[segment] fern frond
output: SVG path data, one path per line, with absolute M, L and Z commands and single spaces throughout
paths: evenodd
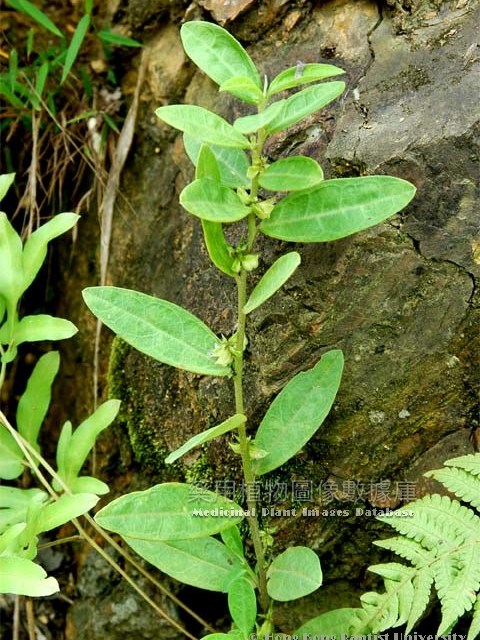
M 468 633 L 467 640 L 474 640 L 480 636 L 480 593 L 476 599 L 474 607 L 474 612 L 471 625 Z
M 369 567 L 369 570 L 380 575 L 384 578 L 385 592 L 381 594 L 374 592 L 369 592 L 361 596 L 362 609 L 356 611 L 351 630 L 352 634 L 365 633 L 376 633 L 405 624 L 409 617 L 415 595 L 412 579 L 416 570 L 397 563 L 389 563 Z
M 410 561 L 414 565 L 418 567 L 426 564 L 430 560 L 431 556 L 429 552 L 417 542 L 406 537 L 398 536 L 399 537 L 389 538 L 384 540 L 374 541 L 374 545 L 393 551 L 398 555 Z
M 462 468 L 468 472 L 475 476 L 480 476 L 480 453 L 473 454 L 457 457 L 449 460 L 445 462 L 445 466 L 453 467 Z
M 446 553 L 432 564 L 435 577 L 435 586 L 441 603 L 442 613 L 442 619 L 437 634 L 442 635 L 448 633 L 459 617 L 472 608 L 476 598 L 476 594 L 480 586 L 480 537 L 475 544 L 469 544 L 452 553 Z
M 418 542 L 429 551 L 446 545 L 454 547 L 464 543 L 470 539 L 478 539 L 480 535 L 480 518 L 472 511 L 455 500 L 451 500 L 448 496 L 441 496 L 435 494 L 424 497 L 389 515 L 381 516 L 376 519 L 387 523 L 403 535 Z M 412 512 L 412 517 L 406 517 L 405 512 Z
M 433 572 L 430 567 L 425 567 L 415 575 L 412 582 L 414 589 L 414 597 L 406 628 L 406 634 L 408 634 L 423 614 L 428 604 L 434 579 Z
M 440 482 L 450 491 L 462 500 L 469 503 L 476 508 L 480 508 L 480 476 L 476 476 L 460 468 L 446 468 L 430 471 L 423 475 L 434 478 Z
M 408 620 L 414 596 L 414 589 L 412 583 L 412 573 L 411 569 L 397 563 L 382 564 L 370 566 L 369 570 L 382 576 L 385 580 L 386 593 L 395 592 L 398 606 L 397 609 L 396 622 L 391 626 L 399 626 L 405 624 Z M 400 589 L 398 584 L 400 582 Z

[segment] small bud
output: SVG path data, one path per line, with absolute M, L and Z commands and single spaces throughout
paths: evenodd
M 241 263 L 244 270 L 248 272 L 252 271 L 258 267 L 259 259 L 259 254 L 247 254 L 241 259 Z
M 251 198 L 249 193 L 242 187 L 238 187 L 236 191 L 238 196 L 242 202 L 243 204 L 247 205 L 251 204 Z
M 253 210 L 259 219 L 267 219 L 269 218 L 274 206 L 274 202 L 272 198 L 264 201 L 255 203 L 251 206 Z

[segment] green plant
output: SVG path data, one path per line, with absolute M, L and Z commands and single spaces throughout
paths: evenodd
M 198 318 L 173 303 L 133 291 L 112 287 L 95 287 L 84 290 L 85 302 L 97 317 L 128 343 L 158 361 L 199 374 L 233 379 L 235 411 L 227 421 L 196 436 L 165 458 L 169 464 L 191 449 L 228 432 L 234 435 L 230 447 L 239 455 L 246 485 L 288 461 L 310 440 L 329 413 L 341 381 L 344 354 L 339 350 L 328 351 L 311 370 L 297 374 L 273 401 L 253 437 L 247 433 L 247 414 L 242 393 L 247 317 L 284 284 L 300 264 L 300 256 L 295 250 L 282 256 L 266 272 L 247 297 L 248 274 L 258 267 L 259 259 L 255 244 L 258 233 L 289 242 L 329 242 L 369 228 L 401 210 L 412 198 L 416 189 L 406 181 L 385 175 L 325 180 L 320 166 L 311 157 L 291 157 L 270 163 L 263 154 L 265 140 L 335 100 L 345 88 L 342 81 L 313 84 L 344 72 L 332 65 L 314 64 L 288 69 L 269 82 L 262 80 L 254 64 L 240 44 L 223 28 L 204 22 L 189 22 L 182 27 L 181 36 L 186 53 L 219 87 L 256 108 L 257 112 L 237 119 L 232 125 L 216 114 L 196 105 L 168 105 L 155 111 L 161 120 L 183 132 L 186 151 L 196 168 L 195 180 L 184 188 L 179 200 L 187 211 L 200 219 L 209 256 L 216 267 L 235 281 L 237 288 L 237 324 L 231 336 L 220 339 Z M 261 636 L 273 631 L 273 603 L 293 600 L 311 593 L 323 584 L 319 557 L 309 547 L 292 547 L 272 559 L 267 537 L 260 529 L 254 496 L 248 496 L 246 509 L 223 496 L 182 483 L 167 483 L 119 497 L 97 513 L 96 521 L 104 528 L 119 534 L 138 554 L 169 575 L 190 585 L 227 593 L 233 625 L 231 631 L 206 636 L 212 640 L 224 638 L 246 639 L 254 631 Z M 248 562 L 238 524 L 247 518 L 256 560 L 254 567 Z M 226 240 L 223 225 L 239 223 L 242 238 L 235 247 Z M 290 97 L 277 99 L 281 92 L 301 88 Z M 279 191 L 291 193 L 280 199 L 274 193 Z
M 0 64 L 0 133 L 4 141 L 0 158 L 5 172 L 17 172 L 17 189 L 23 192 L 19 206 L 29 213 L 26 226 L 31 232 L 45 214 L 46 205 L 63 206 L 65 195 L 63 184 L 71 179 L 72 187 L 68 195 L 76 210 L 87 204 L 95 188 L 101 193 L 107 178 L 108 159 L 106 140 L 114 141 L 120 132 L 122 101 L 114 71 L 113 58 L 114 47 L 142 47 L 138 41 L 102 27 L 101 6 L 94 11 L 94 0 L 86 0 L 77 7 L 72 17 L 77 24 L 71 36 L 56 24 L 59 7 L 52 7 L 45 13 L 29 0 L 8 0 L 7 27 L 1 31 L 2 49 L 8 52 L 8 63 Z M 88 183 L 82 179 L 88 169 L 92 169 Z M 12 158 L 11 148 L 17 148 Z M 26 176 L 26 185 L 21 181 Z
M 32 597 L 51 595 L 59 590 L 58 582 L 34 561 L 41 546 L 81 539 L 93 547 L 157 613 L 190 639 L 196 639 L 155 602 L 121 566 L 103 549 L 78 520 L 78 516 L 84 516 L 88 525 L 131 566 L 159 590 L 206 628 L 209 624 L 192 611 L 119 546 L 87 513 L 109 489 L 105 483 L 94 477 L 82 474 L 82 468 L 99 435 L 116 417 L 120 404 L 118 400 L 110 400 L 102 404 L 73 431 L 70 420 L 63 425 L 56 446 L 56 470 L 42 455 L 38 438 L 51 401 L 51 389 L 60 364 L 58 351 L 49 351 L 39 358 L 28 380 L 25 391 L 18 402 L 14 427 L 2 408 L 0 412 L 0 479 L 10 481 L 21 478 L 22 487 L 29 486 L 34 478 L 42 488 L 23 488 L 6 485 L 0 486 L 0 592 Z M 46 257 L 48 243 L 74 227 L 79 217 L 72 213 L 58 214 L 31 234 L 24 244 L 5 214 L 0 211 L 0 393 L 5 382 L 7 366 L 14 361 L 19 346 L 26 342 L 66 339 L 78 332 L 72 322 L 43 314 L 19 318 L 19 309 L 22 297 L 35 278 Z M 41 539 L 42 535 L 68 522 L 72 523 L 79 535 L 45 543 Z M 0 202 L 13 182 L 14 174 L 0 175 Z M 32 639 L 35 633 L 30 624 L 29 633 Z
M 65 422 L 58 442 L 57 453 L 57 471 L 52 489 L 47 483 L 47 491 L 0 486 L 0 573 L 2 577 L 0 591 L 31 596 L 50 595 L 59 589 L 56 578 L 46 576 L 43 569 L 33 561 L 37 554 L 39 536 L 85 513 L 96 504 L 99 495 L 108 492 L 108 486 L 96 478 L 80 475 L 80 471 L 99 433 L 113 421 L 119 408 L 119 401 L 107 401 L 74 431 L 70 422 Z M 5 214 L 0 212 L 0 390 L 4 383 L 7 365 L 15 359 L 18 348 L 22 343 L 49 340 L 61 340 L 72 336 L 78 331 L 70 321 L 43 314 L 19 317 L 19 306 L 22 296 L 32 283 L 45 260 L 48 242 L 73 228 L 80 216 L 72 213 L 59 214 L 33 232 L 24 244 Z M 26 388 L 18 403 L 16 414 L 17 431 L 11 427 L 4 414 L 0 412 L 0 479 L 15 480 L 28 468 L 41 479 L 38 463 L 41 456 L 39 434 L 50 404 L 52 384 L 58 372 L 60 361 L 58 351 L 49 351 L 39 358 L 27 382 Z M 0 175 L 0 201 L 4 196 L 14 179 L 14 174 Z
M 376 545 L 394 552 L 408 561 L 410 565 L 395 562 L 370 566 L 369 570 L 383 577 L 385 588 L 383 593 L 369 592 L 361 597 L 361 608 L 331 611 L 305 624 L 297 633 L 318 634 L 327 628 L 352 635 L 376 633 L 404 625 L 408 635 L 423 614 L 429 602 L 431 591 L 434 585 L 441 606 L 442 618 L 436 636 L 450 634 L 461 615 L 474 609 L 467 640 L 473 640 L 480 635 L 480 517 L 473 509 L 480 510 L 480 454 L 472 454 L 445 461 L 446 468 L 427 472 L 426 477 L 434 477 L 472 509 L 445 495 L 428 495 L 377 519 L 392 526 L 400 535 L 394 538 L 378 541 Z

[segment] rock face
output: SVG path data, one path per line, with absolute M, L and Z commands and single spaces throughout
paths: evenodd
M 269 303 L 251 315 L 247 358 L 246 395 L 252 428 L 258 424 L 270 401 L 294 374 L 312 366 L 327 349 L 342 348 L 346 361 L 345 375 L 333 411 L 310 444 L 273 481 L 289 487 L 284 507 L 292 504 L 291 481 L 307 483 L 313 493 L 304 505 L 351 510 L 349 516 L 274 519 L 277 547 L 308 543 L 322 555 L 326 586 L 318 594 L 279 611 L 278 628 L 291 633 L 296 624 L 322 610 L 354 604 L 365 587 L 365 568 L 380 556 L 369 544 L 381 530 L 373 518 L 352 516 L 355 506 L 395 505 L 422 493 L 421 472 L 453 456 L 473 451 L 472 430 L 478 426 L 474 387 L 478 332 L 478 289 L 480 242 L 478 236 L 478 82 L 478 2 L 390 2 L 386 5 L 368 0 L 335 0 L 319 3 L 231 3 L 231 17 L 219 17 L 229 8 L 211 0 L 200 3 L 244 42 L 256 63 L 270 77 L 299 61 L 332 63 L 346 69 L 347 92 L 335 104 L 271 140 L 266 151 L 272 160 L 298 153 L 315 157 L 329 177 L 384 173 L 408 179 L 417 186 L 417 198 L 405 211 L 381 226 L 335 243 L 288 246 L 302 253 L 302 265 L 288 283 Z M 177 134 L 153 116 L 155 107 L 180 100 L 213 108 L 230 119 L 247 111 L 217 91 L 211 82 L 193 68 L 182 52 L 177 23 L 150 30 L 148 74 L 136 144 L 121 186 L 129 206 L 118 200 L 110 274 L 112 284 L 136 289 L 171 300 L 197 314 L 219 334 L 232 334 L 235 301 L 232 283 L 209 264 L 198 222 L 181 210 L 177 195 L 193 174 Z M 134 471 L 141 472 L 135 486 L 181 476 L 214 484 L 214 479 L 239 481 L 239 467 L 222 442 L 195 453 L 167 473 L 162 461 L 165 453 L 231 414 L 233 400 L 228 381 L 197 377 L 153 362 L 116 341 L 110 367 L 111 394 L 123 400 L 121 423 L 131 440 Z M 261 237 L 261 273 L 288 247 Z M 153 24 L 147 3 L 132 2 L 132 26 L 141 9 L 144 23 Z M 80 638 L 84 608 L 73 614 L 74 638 Z M 138 629 L 135 638 L 170 638 L 169 634 Z M 193 5 L 186 10 L 189 17 L 208 17 Z M 100 625 L 102 638 L 117 638 Z M 388 495 L 380 500 L 379 487 Z

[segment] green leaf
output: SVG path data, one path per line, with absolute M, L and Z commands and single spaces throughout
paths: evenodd
M 255 591 L 250 581 L 244 577 L 239 577 L 229 584 L 228 591 L 228 607 L 233 621 L 244 636 L 250 634 L 254 627 L 257 614 L 257 605 Z
M 13 339 L 16 346 L 26 342 L 31 342 L 47 340 L 61 340 L 69 338 L 76 334 L 78 330 L 73 323 L 65 319 L 58 318 L 43 314 L 28 316 L 23 317 L 16 325 L 13 334 Z
M 23 453 L 11 434 L 0 423 L 0 478 L 6 480 L 12 480 L 18 478 L 23 472 L 24 468 L 24 458 Z
M 72 428 L 72 424 L 70 421 L 66 421 L 63 425 L 57 442 L 56 461 L 58 473 L 65 481 L 64 477 L 66 472 L 66 460 L 67 452 L 71 446 Z M 56 491 L 60 491 L 63 489 L 54 477 L 53 482 L 53 486 Z
M 405 207 L 415 195 L 415 187 L 405 180 L 388 176 L 367 176 L 362 177 L 326 180 L 310 190 L 288 195 L 274 207 L 269 219 L 261 222 L 259 229 L 266 235 L 284 240 L 296 242 L 325 242 L 342 238 L 380 223 Z
M 223 147 L 210 144 L 209 148 L 215 156 L 220 174 L 220 180 L 225 186 L 233 188 L 242 187 L 248 187 L 250 183 L 247 177 L 247 173 L 249 166 L 249 161 L 243 149 Z M 194 166 L 197 166 L 200 150 L 203 144 L 188 134 L 184 134 L 183 139 L 186 152 Z
M 125 36 L 121 34 L 115 33 L 109 30 L 102 30 L 97 32 L 97 36 L 104 42 L 108 44 L 120 46 L 135 47 L 143 47 L 142 43 L 129 37 Z
M 111 424 L 117 415 L 120 407 L 120 401 L 113 399 L 105 402 L 96 409 L 94 413 L 81 423 L 73 433 L 70 438 L 63 455 L 64 461 L 64 466 L 59 466 L 59 473 L 67 484 L 74 481 L 81 469 L 86 459 L 93 447 L 99 434 Z
M 7 174 L 0 174 L 0 201 L 2 201 L 8 191 L 10 187 L 14 182 L 15 177 L 15 173 L 11 173 Z
M 123 535 L 124 540 L 143 558 L 168 575 L 185 584 L 208 590 L 222 592 L 230 574 L 234 571 L 238 571 L 242 566 L 241 560 L 219 541 L 211 537 L 206 537 L 189 540 L 181 540 L 166 542 L 142 540 Z
M 0 95 L 3 95 L 10 103 L 15 109 L 22 110 L 28 106 L 21 101 L 15 94 L 16 93 L 10 89 L 10 84 L 5 76 L 0 78 Z M 16 85 L 15 89 L 18 87 Z
M 345 637 L 349 637 L 349 630 L 353 615 L 359 609 L 347 608 L 341 608 L 324 613 L 302 625 L 295 634 L 300 638 L 318 635 L 323 637 L 334 636 L 337 638 Z
M 15 555 L 20 544 L 19 537 L 26 528 L 26 523 L 20 523 L 10 526 L 4 533 L 0 534 L 0 556 L 5 555 L 10 556 Z
M 36 532 L 37 534 L 52 530 L 87 512 L 96 505 L 99 499 L 96 495 L 88 493 L 81 493 L 74 495 L 63 494 L 59 499 L 52 503 L 45 506 L 40 512 L 36 525 Z
M 80 19 L 73 35 L 67 51 L 60 84 L 63 84 L 70 72 L 76 59 L 90 25 L 90 15 L 87 13 Z
M 29 560 L 23 558 L 2 556 L 0 559 L 0 592 L 35 597 L 52 595 L 60 590 L 57 580 L 52 577 L 48 577 L 43 568 Z
M 257 70 L 253 62 L 247 53 L 237 40 L 224 29 L 214 24 L 202 21 L 191 21 L 183 25 L 180 32 L 183 46 L 187 54 L 200 69 L 219 85 L 232 78 L 241 77 L 248 78 L 261 90 L 261 81 Z
M 27 514 L 29 507 L 33 502 L 44 501 L 48 499 L 48 495 L 44 492 L 38 489 L 22 489 L 14 487 L 4 486 L 0 486 L 0 533 L 3 533 L 7 528 L 20 522 L 25 522 L 27 518 Z
M 297 93 L 286 99 L 283 108 L 276 118 L 267 126 L 267 133 L 270 135 L 284 130 L 288 127 L 325 106 L 331 102 L 341 94 L 345 88 L 345 83 L 336 81 L 312 86 Z
M 37 362 L 28 380 L 26 388 L 18 403 L 16 415 L 17 428 L 20 434 L 38 451 L 39 447 L 37 442 L 39 431 L 44 420 L 51 400 L 51 388 L 54 380 L 58 372 L 60 362 L 59 353 L 56 351 L 52 351 L 41 356 Z
M 230 78 L 221 84 L 219 90 L 221 92 L 228 92 L 247 103 L 257 105 L 264 99 L 263 93 L 255 82 L 251 78 L 235 76 L 237 77 Z
M 33 281 L 44 261 L 47 254 L 47 248 L 49 241 L 61 235 L 75 226 L 80 217 L 79 215 L 68 212 L 59 214 L 54 217 L 44 224 L 30 235 L 25 244 L 23 251 L 23 262 L 24 280 L 22 293 L 28 288 Z
M 227 147 L 239 148 L 241 149 L 251 147 L 247 138 L 246 138 L 224 119 L 216 114 L 196 105 L 170 105 L 158 108 L 155 112 L 157 116 L 168 124 L 192 136 L 202 142 Z
M 98 512 L 95 518 L 100 525 L 108 530 L 136 539 L 169 542 L 175 540 L 201 538 L 218 533 L 222 530 L 240 522 L 243 518 L 241 507 L 224 497 L 212 492 L 198 489 L 191 485 L 179 483 L 165 483 L 153 487 L 145 491 L 140 491 L 127 494 L 115 500 Z
M 8 4 L 17 10 L 29 16 L 40 25 L 55 35 L 62 38 L 64 37 L 63 33 L 56 26 L 40 9 L 27 0 L 7 0 Z
M 263 128 L 271 122 L 282 110 L 285 104 L 285 100 L 281 100 L 274 103 L 261 112 L 257 114 L 241 117 L 236 119 L 233 126 L 239 131 L 244 134 L 247 134 L 255 132 Z
M 271 267 L 267 270 L 253 290 L 243 310 L 247 314 L 257 308 L 273 295 L 287 281 L 297 268 L 301 261 L 300 255 L 296 252 L 290 252 L 277 259 Z
M 186 186 L 180 194 L 180 203 L 188 212 L 202 219 L 214 222 L 224 222 L 229 223 L 237 221 L 247 216 L 250 211 L 235 192 L 220 183 L 208 178 L 202 178 L 194 181 Z
M 318 556 L 310 548 L 300 546 L 289 548 L 274 559 L 267 572 L 267 591 L 272 599 L 283 602 L 300 598 L 311 593 L 320 587 L 322 583 L 322 573 Z
M 110 491 L 109 486 L 105 483 L 94 477 L 86 476 L 78 477 L 69 485 L 70 490 L 75 494 L 83 493 L 87 493 L 99 495 L 104 495 Z
M 196 317 L 175 304 L 134 291 L 112 287 L 93 287 L 84 290 L 83 294 L 86 304 L 97 317 L 123 339 L 138 350 L 166 364 L 197 373 L 218 376 L 230 375 L 230 369 L 225 366 L 217 365 L 211 353 L 218 339 L 209 328 Z
M 269 86 L 267 94 L 267 98 L 269 98 L 277 93 L 305 84 L 316 81 L 322 80 L 329 77 L 345 74 L 344 70 L 332 65 L 324 64 L 310 63 L 302 66 L 294 67 L 288 69 L 282 72 L 273 79 Z
M 44 62 L 38 71 L 36 80 L 35 91 L 36 97 L 38 101 L 38 105 L 37 110 L 41 110 L 41 101 L 40 103 L 45 86 L 49 71 L 49 62 Z
M 7 308 L 10 316 L 14 313 L 17 303 L 23 292 L 22 285 L 23 278 L 22 257 L 22 243 L 20 237 L 15 230 L 9 221 L 5 213 L 0 212 L 0 293 L 5 299 L 7 303 Z
M 197 157 L 195 179 L 208 178 L 221 183 L 221 176 L 219 166 L 215 155 L 208 145 L 202 144 Z
M 239 530 L 236 525 L 223 530 L 220 533 L 222 540 L 227 547 L 236 554 L 242 557 L 244 556 L 243 543 L 241 535 Z
M 343 353 L 339 350 L 331 350 L 323 355 L 321 359 L 311 370 L 297 374 L 283 389 L 270 406 L 260 425 L 253 443 L 258 447 L 269 452 L 266 456 L 253 462 L 256 475 L 262 475 L 280 466 L 298 452 L 315 433 L 330 411 L 340 384 L 343 367 Z
M 321 167 L 316 161 L 311 158 L 300 156 L 294 156 L 279 160 L 270 165 L 259 177 L 259 185 L 265 189 L 273 191 L 296 191 L 310 188 L 323 181 L 323 172 Z
M 238 428 L 238 427 L 246 423 L 246 417 L 241 414 L 236 414 L 223 422 L 192 437 L 179 448 L 170 454 L 164 459 L 167 464 L 172 463 L 179 458 L 192 449 L 230 431 Z
M 228 250 L 228 244 L 226 241 L 223 230 L 222 223 L 201 220 L 205 243 L 209 256 L 214 265 L 228 276 L 233 277 L 236 275 L 232 268 L 234 260 Z

